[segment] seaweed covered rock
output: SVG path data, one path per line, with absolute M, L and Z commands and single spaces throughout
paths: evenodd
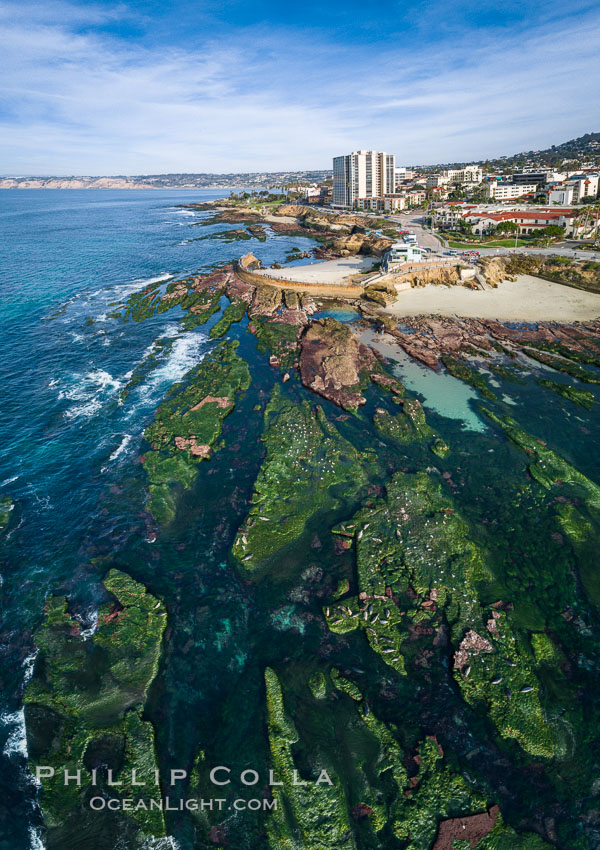
M 257 348 L 260 353 L 270 355 L 270 365 L 288 368 L 295 362 L 299 346 L 298 342 L 300 327 L 294 322 L 270 320 L 264 317 L 253 317 L 252 322 L 249 328 L 255 335 L 257 339 Z
M 356 845 L 350 826 L 350 821 L 342 787 L 334 774 L 325 776 L 316 768 L 312 776 L 303 775 L 294 761 L 294 747 L 300 739 L 293 723 L 286 714 L 280 682 L 274 670 L 266 668 L 265 675 L 268 732 L 272 767 L 277 781 L 283 784 L 273 786 L 273 794 L 278 805 L 272 812 L 266 826 L 271 847 L 281 850 L 352 850 Z
M 248 304 L 243 300 L 239 299 L 232 299 L 225 309 L 222 316 L 211 329 L 209 336 L 212 338 L 218 338 L 224 336 L 229 330 L 232 325 L 239 322 L 245 316 Z
M 117 844 L 117 835 L 128 836 L 132 844 L 140 837 L 166 834 L 161 809 L 150 809 L 149 801 L 159 797 L 159 788 L 152 783 L 156 764 L 153 726 L 142 717 L 147 694 L 158 667 L 162 636 L 166 624 L 165 607 L 141 585 L 125 574 L 112 569 L 103 583 L 113 600 L 100 607 L 97 628 L 91 637 L 82 635 L 79 621 L 70 615 L 66 598 L 51 597 L 47 600 L 45 618 L 36 635 L 38 652 L 32 677 L 25 690 L 25 718 L 30 767 L 33 772 L 39 764 L 55 771 L 42 771 L 40 803 L 48 833 L 48 850 L 74 846 L 83 834 L 88 835 L 86 847 L 110 850 Z M 131 811 L 99 812 L 90 809 L 90 798 L 107 796 L 133 799 Z M 132 770 L 146 786 L 132 784 Z M 73 778 L 66 784 L 64 770 Z M 108 786 L 111 779 L 121 785 Z
M 376 428 L 383 435 L 397 442 L 408 443 L 419 440 L 424 440 L 434 436 L 434 432 L 426 422 L 425 414 L 421 405 L 417 399 L 396 399 L 401 405 L 403 412 L 393 415 L 381 407 L 376 410 L 373 421 Z
M 559 383 L 546 379 L 538 379 L 539 384 L 551 390 L 566 399 L 578 405 L 589 409 L 596 401 L 594 395 L 590 392 L 577 387 L 566 384 Z
M 413 475 L 397 473 L 388 485 L 386 498 L 360 510 L 345 527 L 345 532 L 355 536 L 358 596 L 343 599 L 323 608 L 330 629 L 340 634 L 363 627 L 370 647 L 400 674 L 406 673 L 408 664 L 423 664 L 423 648 L 433 658 L 433 640 L 444 620 L 450 625 L 451 637 L 456 648 L 454 676 L 466 700 L 482 706 L 502 737 L 515 739 L 532 755 L 549 756 L 553 754 L 553 736 L 540 707 L 539 686 L 528 647 L 517 640 L 506 615 L 497 611 L 491 616 L 479 605 L 477 587 L 488 576 L 483 554 L 470 538 L 469 528 L 431 477 L 424 473 Z
M 277 387 L 265 410 L 265 432 L 263 438 L 266 445 L 266 456 L 255 482 L 250 511 L 235 540 L 232 553 L 246 568 L 255 569 L 260 563 L 300 536 L 303 532 L 309 519 L 319 511 L 330 510 L 340 503 L 339 493 L 350 487 L 353 493 L 367 480 L 357 452 L 329 422 L 320 408 L 315 412 L 307 402 L 296 404 L 283 398 Z
M 236 352 L 238 342 L 220 343 L 201 363 L 190 372 L 180 388 L 176 385 L 175 392 L 158 407 L 153 421 L 144 434 L 153 449 L 144 455 L 144 466 L 148 475 L 151 498 L 149 507 L 156 520 L 161 523 L 170 521 L 174 517 L 176 502 L 174 486 L 189 487 L 196 475 L 196 463 L 211 456 L 211 448 L 220 435 L 223 419 L 233 410 L 237 393 L 249 388 L 251 380 L 247 364 Z
M 496 395 L 489 387 L 485 378 L 469 366 L 463 361 L 448 355 L 444 355 L 440 358 L 447 370 L 455 377 L 474 387 L 480 392 L 482 396 L 488 399 L 495 399 Z
M 470 629 L 463 638 L 454 657 L 454 674 L 465 698 L 470 704 L 485 703 L 490 717 L 502 737 L 516 739 L 527 752 L 534 756 L 551 757 L 554 753 L 554 744 L 552 731 L 542 712 L 539 695 L 539 685 L 527 647 L 519 641 L 505 612 L 494 610 L 486 626 L 487 632 L 485 638 Z
M 367 370 L 371 371 L 375 362 L 375 357 L 371 350 L 361 343 L 349 328 L 331 317 L 311 322 L 303 337 L 300 361 L 300 371 L 303 384 L 315 392 L 345 409 L 355 409 L 366 402 L 361 390 L 368 379 Z
M 5 530 L 9 523 L 11 514 L 14 507 L 11 497 L 2 497 L 0 500 L 0 533 Z

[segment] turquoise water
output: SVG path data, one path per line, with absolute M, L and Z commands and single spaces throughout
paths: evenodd
M 465 430 L 482 432 L 487 428 L 483 420 L 472 404 L 479 399 L 477 392 L 470 387 L 446 372 L 436 372 L 412 359 L 391 337 L 386 337 L 369 330 L 364 332 L 364 338 L 393 363 L 392 370 L 408 389 L 422 397 L 425 409 L 459 421 Z

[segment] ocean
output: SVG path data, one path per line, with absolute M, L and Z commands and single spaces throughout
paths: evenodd
M 116 550 L 137 530 L 142 503 L 114 493 L 126 482 L 140 483 L 139 450 L 142 433 L 164 393 L 201 359 L 208 343 L 205 329 L 184 333 L 178 323 L 182 313 L 176 309 L 145 322 L 125 324 L 108 316 L 116 305 L 149 283 L 208 269 L 232 260 L 249 250 L 247 243 L 197 239 L 199 215 L 179 207 L 182 203 L 223 198 L 224 190 L 173 191 L 153 190 L 25 190 L 0 192 L 0 327 L 4 356 L 0 357 L 1 428 L 0 449 L 0 497 L 10 496 L 15 506 L 0 565 L 2 609 L 1 641 L 2 659 L 0 738 L 3 766 L 0 776 L 1 793 L 11 812 L 10 850 L 20 850 L 31 844 L 32 790 L 23 777 L 25 745 L 20 701 L 25 671 L 31 667 L 32 630 L 40 621 L 46 595 L 52 591 L 80 595 L 88 606 L 95 591 L 87 563 L 102 540 Z M 312 248 L 314 241 L 281 236 L 251 247 L 265 264 L 281 259 L 291 247 Z M 134 369 L 157 348 L 156 365 L 122 403 L 119 395 Z M 229 229 L 218 225 L 201 230 L 203 234 Z

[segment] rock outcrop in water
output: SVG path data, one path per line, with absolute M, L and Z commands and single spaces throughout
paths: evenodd
M 303 337 L 300 358 L 300 372 L 303 384 L 320 395 L 346 409 L 354 409 L 366 402 L 360 388 L 368 381 L 367 371 L 372 369 L 376 359 L 371 350 L 359 341 L 349 328 L 331 318 L 312 322 Z
M 83 635 L 80 621 L 70 615 L 66 598 L 48 597 L 44 621 L 35 637 L 38 650 L 33 675 L 25 691 L 25 718 L 30 766 L 34 772 L 37 765 L 52 769 L 42 772 L 40 802 L 47 831 L 47 847 L 52 850 L 76 847 L 85 836 L 85 846 L 110 849 L 124 839 L 130 846 L 165 835 L 165 825 L 161 809 L 150 809 L 150 800 L 158 800 L 160 791 L 153 781 L 157 766 L 153 726 L 143 715 L 147 694 L 158 668 L 162 637 L 166 624 L 165 607 L 139 584 L 125 574 L 112 569 L 103 582 L 112 599 L 99 609 L 97 627 L 92 635 Z M 104 799 L 108 796 L 133 799 L 130 811 L 94 811 L 90 806 L 90 798 Z M 137 787 L 131 780 L 133 769 L 146 785 Z M 110 787 L 111 776 L 121 785 Z M 135 806 L 142 798 L 148 805 Z M 65 770 L 72 778 L 66 783 Z

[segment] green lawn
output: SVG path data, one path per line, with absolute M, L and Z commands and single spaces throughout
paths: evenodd
M 483 243 L 467 243 L 457 242 L 450 240 L 448 243 L 450 248 L 466 250 L 477 250 L 483 248 L 511 248 L 515 247 L 515 239 L 498 240 L 495 240 Z M 517 247 L 523 247 L 532 243 L 526 240 L 520 239 L 517 242 Z

